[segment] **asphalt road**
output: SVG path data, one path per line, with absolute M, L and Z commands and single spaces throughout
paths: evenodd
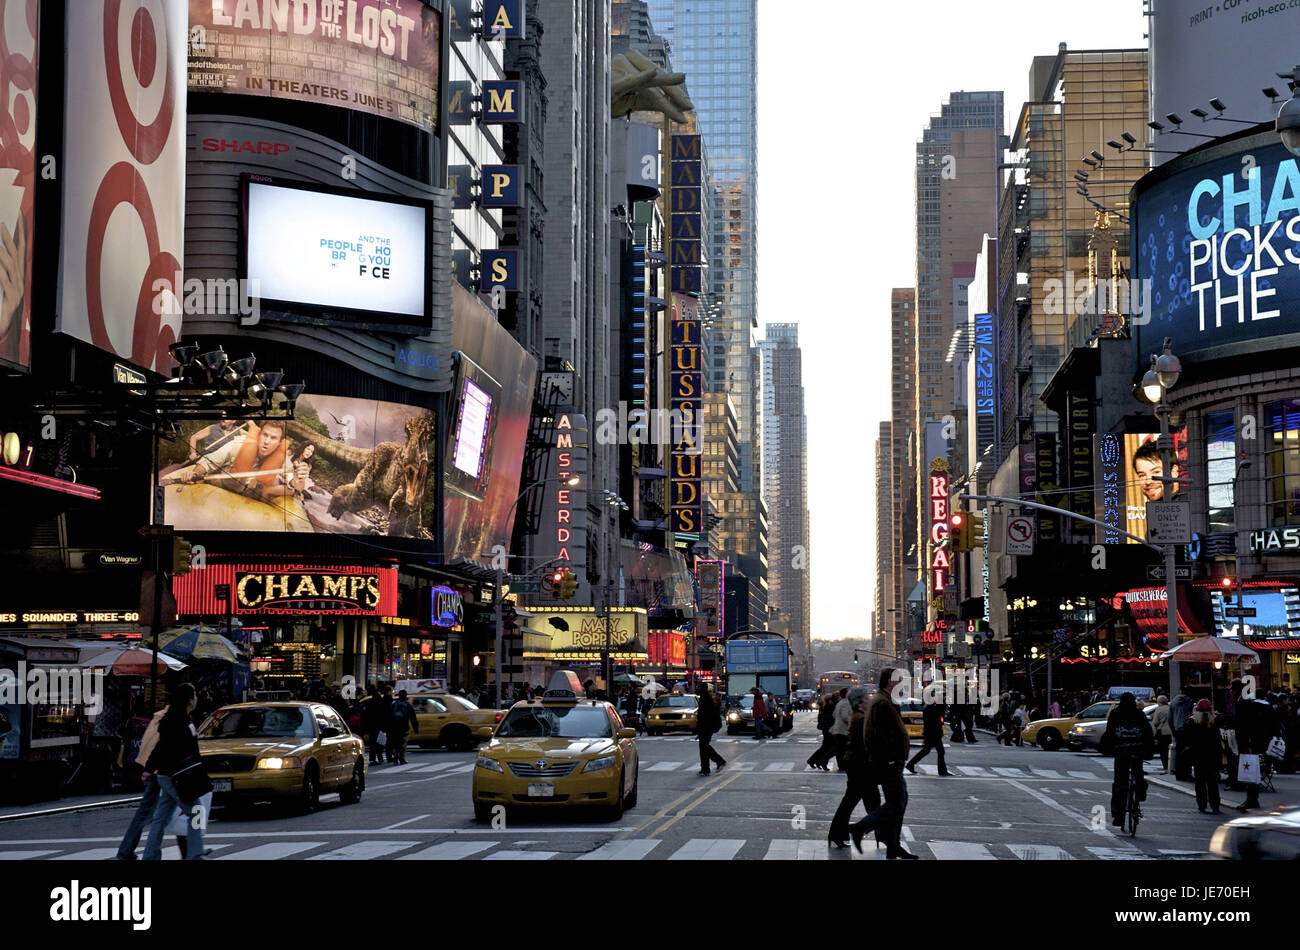
M 766 741 L 720 735 L 714 743 L 728 765 L 708 778 L 699 777 L 696 741 L 684 735 L 637 739 L 641 757 L 639 805 L 617 822 L 582 813 L 511 817 L 504 828 L 476 824 L 469 795 L 474 753 L 410 750 L 408 766 L 373 766 L 362 803 L 344 807 L 330 794 L 314 814 L 294 815 L 267 808 L 229 820 L 218 810 L 205 838 L 218 859 L 300 859 L 629 860 L 744 859 L 883 860 L 869 845 L 865 856 L 825 845 L 830 820 L 845 786 L 843 775 L 810 770 L 804 762 L 820 742 L 812 713 L 798 713 L 793 733 Z M 907 781 L 910 797 L 903 844 L 924 859 L 1075 860 L 1193 859 L 1205 856 L 1212 829 L 1229 818 L 1201 815 L 1188 795 L 1153 785 L 1136 839 L 1111 828 L 1108 814 L 1111 761 L 1094 754 L 1005 747 L 982 735 L 976 744 L 949 748 L 948 765 L 955 777 L 938 777 L 933 753 Z M 0 823 L 0 860 L 91 860 L 111 858 L 132 808 L 119 807 Z M 178 856 L 173 845 L 163 857 Z

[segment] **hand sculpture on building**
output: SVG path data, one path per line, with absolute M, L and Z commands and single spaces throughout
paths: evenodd
M 637 111 L 659 112 L 675 122 L 686 123 L 688 112 L 695 108 L 682 88 L 686 79 L 685 73 L 669 73 L 634 49 L 613 58 L 611 65 L 612 117 L 621 117 Z

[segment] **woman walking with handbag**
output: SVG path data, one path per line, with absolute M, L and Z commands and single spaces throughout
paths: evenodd
M 698 736 L 700 760 L 700 776 L 710 776 L 710 763 L 714 763 L 719 770 L 727 763 L 711 746 L 711 737 L 721 729 L 722 723 L 720 714 L 707 685 L 701 684 L 698 696 L 697 736 Z
M 847 849 L 851 815 L 860 801 L 869 814 L 880 807 L 880 798 L 877 783 L 868 762 L 863 704 L 868 698 L 868 690 L 860 686 L 849 690 L 845 700 L 852 711 L 848 728 L 847 739 L 841 758 L 847 781 L 844 795 L 834 815 L 828 837 L 828 845 Z
M 179 806 L 191 818 L 187 844 L 187 860 L 202 859 L 212 852 L 204 850 L 203 833 L 206 826 L 206 815 L 196 813 L 199 799 L 213 788 L 201 761 L 195 730 L 189 718 L 197 702 L 194 686 L 183 682 L 174 691 L 168 708 L 158 725 L 158 739 L 145 770 L 153 773 L 158 784 L 158 799 L 143 860 L 160 860 L 165 828 Z

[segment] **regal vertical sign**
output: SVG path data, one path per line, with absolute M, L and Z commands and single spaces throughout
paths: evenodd
M 671 186 L 671 202 L 670 215 L 672 292 L 699 296 L 702 290 L 703 245 L 702 180 L 703 169 L 701 136 L 697 134 L 677 134 L 672 137 L 670 158 Z
M 940 458 L 931 461 L 929 477 L 929 510 L 931 550 L 929 564 L 930 598 L 939 595 L 947 587 L 950 564 L 947 549 L 943 546 L 949 537 L 950 529 L 949 494 L 949 475 L 946 461 Z
M 701 421 L 704 384 L 700 340 L 700 327 L 696 298 L 673 295 L 670 360 L 670 412 L 674 422 L 671 451 L 671 524 L 673 533 L 698 536 L 703 532 L 702 465 Z

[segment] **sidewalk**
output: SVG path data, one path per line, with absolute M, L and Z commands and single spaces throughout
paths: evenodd
M 0 806 L 0 822 L 10 821 L 68 813 L 98 808 L 125 805 L 135 805 L 140 801 L 140 795 L 127 792 L 112 794 L 71 796 L 49 801 L 15 805 Z
M 1283 775 L 1274 773 L 1273 778 L 1275 792 L 1261 791 L 1261 811 L 1267 811 L 1277 805 L 1300 803 L 1300 775 Z M 1195 782 L 1179 782 L 1172 773 L 1167 775 L 1156 772 L 1147 772 L 1146 777 L 1149 783 L 1195 797 Z M 1225 796 L 1229 794 L 1236 795 L 1241 793 L 1228 791 L 1225 785 L 1220 783 L 1221 809 L 1239 810 L 1245 799 L 1230 800 Z

